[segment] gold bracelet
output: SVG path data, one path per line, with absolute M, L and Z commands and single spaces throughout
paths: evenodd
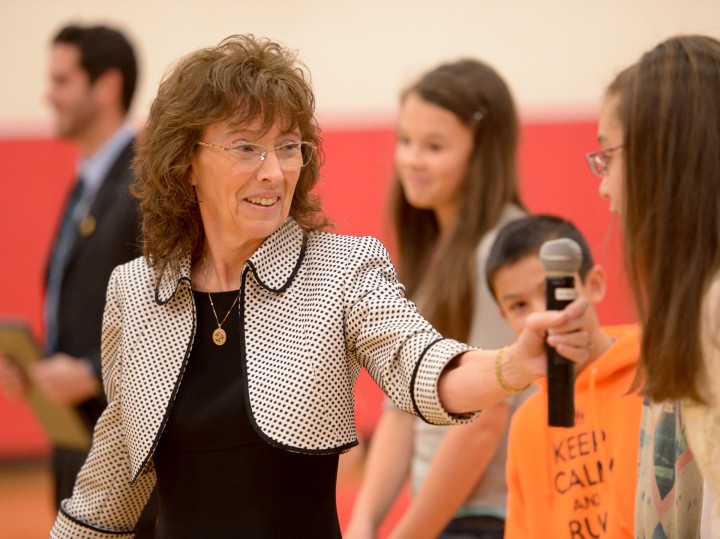
M 496 357 L 495 366 L 496 377 L 499 384 L 503 389 L 511 393 L 518 393 L 524 391 L 529 388 L 531 384 L 528 385 L 520 389 L 516 389 L 510 386 L 504 378 L 502 374 L 501 364 L 502 358 L 505 352 L 509 347 L 505 346 L 499 350 Z

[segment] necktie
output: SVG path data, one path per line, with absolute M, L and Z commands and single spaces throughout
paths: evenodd
M 45 307 L 46 337 L 46 353 L 52 353 L 56 351 L 58 332 L 58 312 L 61 286 L 70 252 L 77 238 L 77 227 L 79 220 L 76 210 L 84 192 L 84 183 L 80 177 L 71 191 L 53 248 L 50 260 Z

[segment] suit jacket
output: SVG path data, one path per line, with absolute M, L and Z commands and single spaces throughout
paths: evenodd
M 387 253 L 378 240 L 321 233 L 306 233 L 290 218 L 247 261 L 241 274 L 239 306 L 242 362 L 247 373 L 246 399 L 252 412 L 251 423 L 265 441 L 280 448 L 307 453 L 340 453 L 357 444 L 354 421 L 353 384 L 364 366 L 379 385 L 400 408 L 435 423 L 465 422 L 475 415 L 452 416 L 441 407 L 436 382 L 447 362 L 470 347 L 441 337 L 405 298 Z M 155 480 L 152 456 L 172 407 L 193 342 L 211 335 L 195 335 L 195 309 L 190 280 L 190 259 L 185 260 L 177 271 L 167 271 L 161 276 L 141 258 L 117 268 L 111 277 L 103 325 L 103 376 L 109 403 L 98 424 L 90 457 L 81 471 L 73 498 L 64 502 L 51 537 L 129 537 L 139 510 Z M 113 500 L 111 512 L 101 500 Z
M 97 194 L 89 213 L 95 221 L 94 229 L 88 234 L 81 231 L 69 255 L 61 286 L 58 310 L 58 338 L 56 351 L 88 359 L 99 379 L 101 374 L 100 348 L 102 320 L 107 285 L 111 272 L 117 266 L 141 255 L 139 221 L 136 204 L 129 192 L 129 187 L 134 179 L 130 167 L 133 154 L 132 141 L 121 153 L 110 169 Z M 83 402 L 77 409 L 91 431 L 106 404 L 104 395 Z M 49 271 L 49 262 L 45 277 Z

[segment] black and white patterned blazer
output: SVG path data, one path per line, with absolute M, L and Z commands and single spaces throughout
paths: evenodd
M 247 396 L 252 413 L 251 422 L 260 436 L 273 446 L 306 453 L 329 453 L 345 451 L 356 444 L 353 387 L 361 368 L 365 367 L 377 383 L 400 408 L 437 425 L 468 421 L 473 415 L 452 416 L 443 409 L 437 393 L 437 378 L 449 360 L 470 347 L 441 337 L 405 298 L 386 249 L 374 238 L 305 232 L 290 218 L 246 262 L 240 280 L 239 308 L 242 355 L 248 378 Z M 189 258 L 177 274 L 165 273 L 158 283 L 157 271 L 140 258 L 116 268 L 110 280 L 103 323 L 103 378 L 109 404 L 96 427 L 92 451 L 77 481 L 73 497 L 65 500 L 51 537 L 132 537 L 131 531 L 156 478 L 151 458 L 171 410 L 195 336 L 196 314 L 191 287 Z

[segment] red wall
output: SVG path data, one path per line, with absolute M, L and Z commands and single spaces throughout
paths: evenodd
M 0 316 L 16 316 L 26 318 L 37 335 L 41 335 L 42 289 L 41 284 L 47 252 L 65 195 L 74 175 L 74 150 L 69 144 L 47 139 L 0 140 L 0 168 L 3 176 L 0 206 Z M 594 122 L 532 123 L 523 125 L 520 160 L 523 196 L 531 211 L 556 213 L 573 220 L 586 235 L 598 262 L 605 266 L 609 279 L 609 294 L 598 310 L 604 323 L 619 323 L 633 320 L 628 293 L 621 277 L 619 226 L 610 216 L 606 204 L 596 193 L 599 182 L 588 170 L 583 154 L 596 148 L 596 127 Z M 386 241 L 385 204 L 392 168 L 394 131 L 388 128 L 371 130 L 333 130 L 324 133 L 326 161 L 319 190 L 323 197 L 326 212 L 335 222 L 337 232 L 359 235 L 374 235 Z M 20 456 L 45 453 L 47 444 L 31 413 L 22 403 L 10 402 L 0 393 L 0 456 Z M 378 414 L 381 397 L 378 391 L 364 375 L 358 386 L 358 422 L 362 433 L 371 431 Z

